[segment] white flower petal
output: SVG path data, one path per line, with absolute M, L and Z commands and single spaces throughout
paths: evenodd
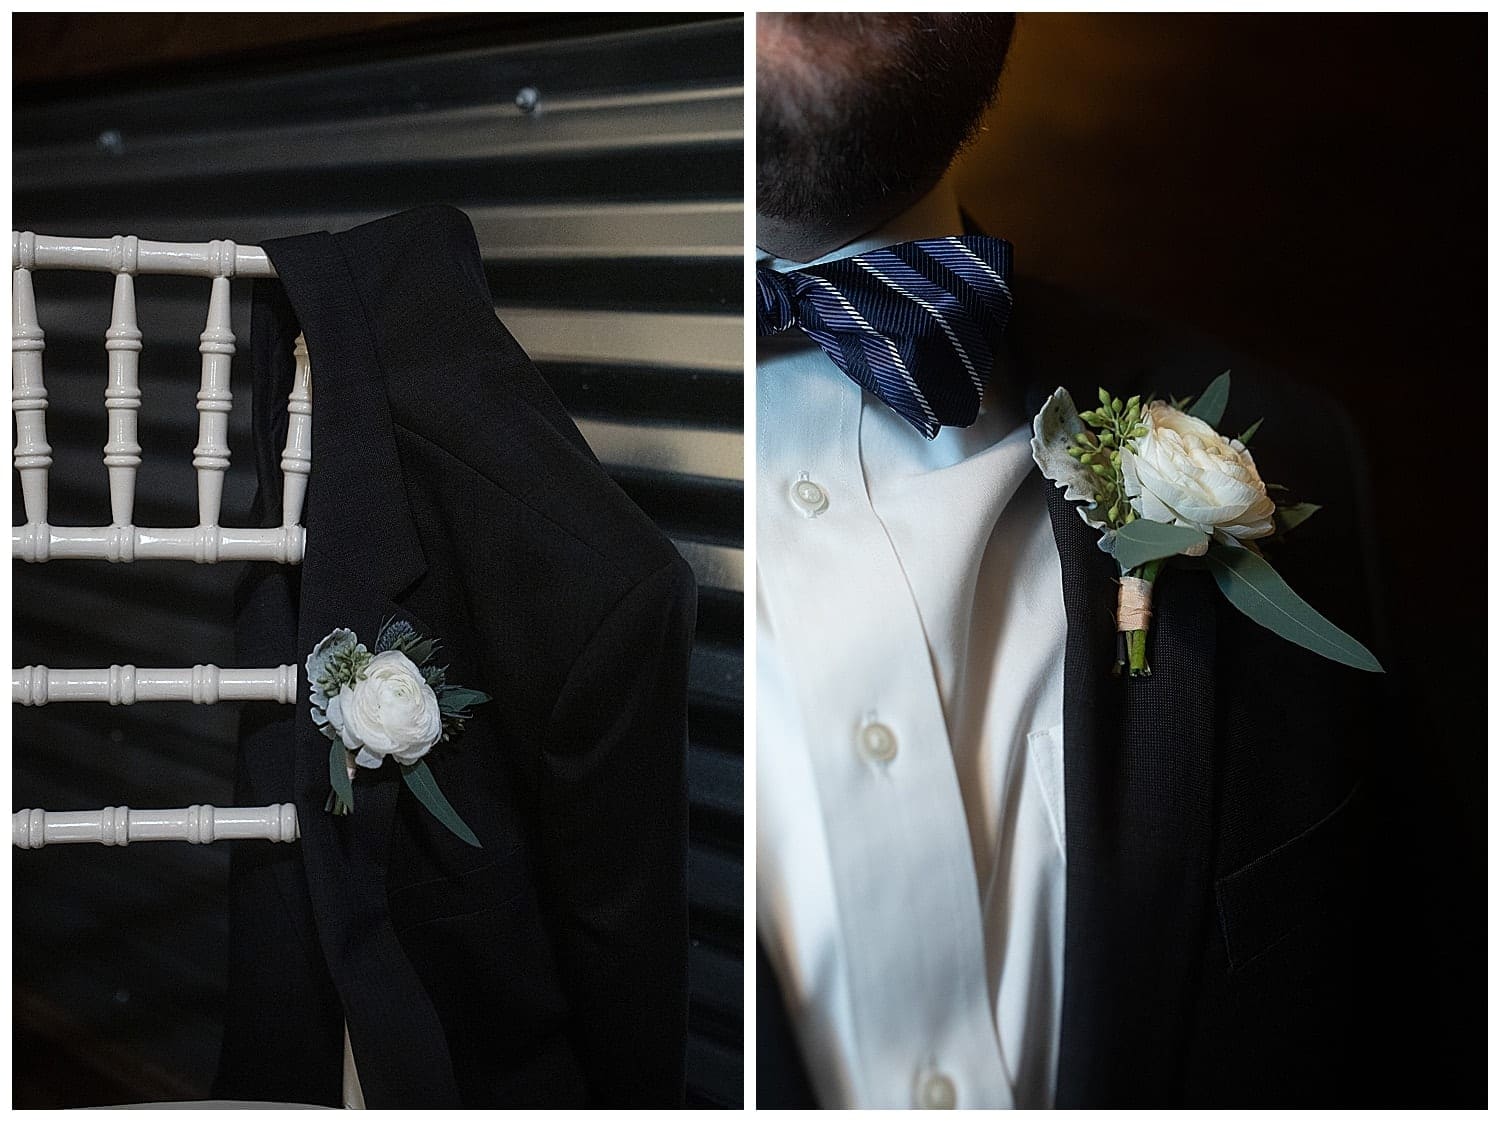
M 404 765 L 410 765 L 415 763 L 423 757 L 430 751 L 432 744 L 416 745 L 404 750 L 393 753 L 396 759 Z
M 355 755 L 355 762 L 357 766 L 370 769 L 374 769 L 379 768 L 382 764 L 385 757 L 376 755 L 367 749 L 362 749 Z
M 1251 457 L 1243 445 L 1220 436 L 1209 424 L 1158 401 L 1147 406 L 1143 419 L 1147 432 L 1122 459 L 1122 468 L 1128 458 L 1127 492 L 1141 517 L 1185 525 L 1207 532 L 1220 531 L 1232 539 L 1266 536 L 1274 510 Z
M 362 744 L 356 732 L 349 728 L 344 707 L 347 697 L 349 687 L 344 687 L 329 699 L 326 714 L 329 722 L 333 727 L 346 748 L 353 750 L 360 748 Z
M 393 754 L 405 762 L 413 762 L 441 738 L 441 710 L 434 692 L 414 663 L 402 652 L 391 650 L 374 655 L 360 681 L 343 689 L 342 716 L 349 733 L 373 761 Z

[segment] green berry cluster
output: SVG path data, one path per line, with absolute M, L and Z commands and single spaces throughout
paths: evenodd
M 339 692 L 342 687 L 360 680 L 373 656 L 364 645 L 350 641 L 330 651 L 323 673 L 316 684 L 321 688 L 326 696 L 330 697 Z
M 1100 407 L 1079 413 L 1079 418 L 1088 428 L 1072 437 L 1067 453 L 1095 475 L 1095 503 L 1112 530 L 1135 521 L 1136 516 L 1126 497 L 1121 462 L 1121 451 L 1128 443 L 1145 435 L 1146 429 L 1142 421 L 1142 404 L 1139 394 L 1124 401 L 1101 388 L 1099 392 Z

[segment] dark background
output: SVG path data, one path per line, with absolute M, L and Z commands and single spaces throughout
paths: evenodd
M 738 1106 L 742 1090 L 743 395 L 742 362 L 742 20 L 738 17 L 15 15 L 14 227 L 39 233 L 255 243 L 274 236 L 349 226 L 412 206 L 447 201 L 474 220 L 496 308 L 566 405 L 613 477 L 679 546 L 701 584 L 690 688 L 690 1104 Z M 14 1106 L 47 1107 L 206 1097 L 222 1036 L 227 848 L 173 843 L 114 849 L 69 845 L 13 854 Z M 230 619 L 237 564 L 13 562 L 15 665 L 233 665 Z M 236 706 L 59 704 L 14 710 L 13 809 L 230 805 Z M 50 403 L 52 521 L 62 526 L 107 523 L 103 390 L 111 276 L 42 270 L 35 277 Z M 194 408 L 208 281 L 144 276 L 137 284 L 142 350 L 138 524 L 192 525 Z M 248 370 L 237 358 L 224 524 L 245 526 L 254 477 L 249 436 Z M 235 281 L 234 332 L 247 340 L 249 281 Z M 541 97 L 532 114 L 513 100 L 528 85 Z M 18 486 L 13 487 L 13 519 L 23 520 Z

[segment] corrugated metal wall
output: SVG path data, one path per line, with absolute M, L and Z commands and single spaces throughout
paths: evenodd
M 680 546 L 702 585 L 692 681 L 692 1019 L 689 1102 L 737 1106 L 741 1090 L 742 731 L 742 20 L 672 21 L 654 27 L 556 37 L 526 43 L 87 96 L 15 107 L 14 225 L 35 232 L 249 242 L 310 230 L 342 228 L 414 205 L 443 201 L 465 208 L 475 222 L 498 312 L 537 362 L 613 476 Z M 226 851 L 161 843 L 120 850 L 67 846 L 14 855 L 14 959 L 18 1089 L 59 1083 L 23 1066 L 35 1058 L 91 1069 L 141 1098 L 205 1096 L 217 1056 L 224 980 Z M 238 566 L 14 562 L 16 665 L 231 664 L 230 597 Z M 230 802 L 235 707 L 57 705 L 14 711 L 14 806 L 56 809 Z M 46 344 L 54 524 L 107 522 L 103 392 L 111 278 L 103 274 L 38 273 L 36 288 Z M 143 277 L 138 287 L 142 331 L 139 524 L 186 525 L 195 521 L 191 449 L 206 282 Z M 252 490 L 247 371 L 238 370 L 225 522 L 244 524 Z M 236 335 L 248 337 L 248 282 L 237 282 Z M 537 108 L 523 113 L 513 99 L 523 87 L 538 91 Z M 52 1101 L 70 1103 L 66 1075 Z

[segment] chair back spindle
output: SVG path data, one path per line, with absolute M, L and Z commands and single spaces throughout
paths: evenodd
M 48 517 L 48 479 L 52 462 L 51 448 L 47 441 L 45 419 L 47 395 L 43 379 L 44 333 L 38 321 L 30 266 L 14 269 L 13 294 L 13 405 L 17 434 L 15 466 L 22 479 L 23 501 L 27 524 L 45 530 Z
M 310 362 L 304 338 L 299 333 L 294 346 L 295 372 L 288 403 L 289 420 L 287 441 L 281 463 L 283 474 L 283 526 L 289 530 L 300 525 L 311 466 L 312 410 L 312 388 Z
M 227 437 L 228 415 L 232 407 L 230 380 L 231 359 L 235 351 L 235 338 L 230 326 L 230 286 L 228 277 L 218 276 L 213 279 L 206 325 L 200 337 L 199 351 L 202 357 L 202 384 L 196 400 L 199 417 L 199 437 L 192 462 L 197 473 L 200 528 L 218 528 L 224 480 L 230 461 Z M 205 542 L 217 539 L 205 536 Z
M 141 404 L 139 381 L 139 360 L 142 347 L 142 334 L 137 324 L 133 268 L 129 271 L 122 271 L 116 275 L 111 320 L 105 342 L 108 359 L 108 378 L 105 394 L 105 404 L 108 416 L 108 439 L 104 449 L 104 462 L 107 467 L 111 506 L 111 527 L 120 528 L 132 526 L 137 470 L 141 463 L 141 448 L 137 439 L 137 417 Z

